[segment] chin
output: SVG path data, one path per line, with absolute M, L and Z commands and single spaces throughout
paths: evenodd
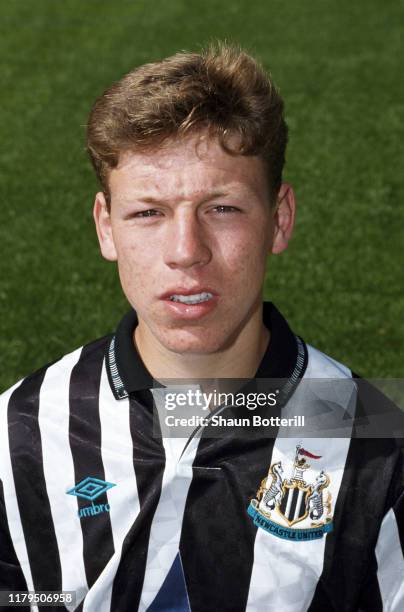
M 211 354 L 220 351 L 226 344 L 226 338 L 213 333 L 207 335 L 206 330 L 200 334 L 193 332 L 179 330 L 175 330 L 166 334 L 159 338 L 161 344 L 171 351 L 180 354 Z

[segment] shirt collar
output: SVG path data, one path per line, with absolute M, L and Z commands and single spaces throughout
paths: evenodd
M 297 381 L 302 377 L 307 365 L 307 351 L 304 341 L 293 333 L 285 319 L 272 302 L 265 302 L 263 306 L 263 320 L 265 325 L 271 332 L 270 342 L 256 373 L 256 378 L 285 379 L 285 393 L 293 389 Z M 116 399 L 122 399 L 128 397 L 130 393 L 153 388 L 156 384 L 141 358 L 133 342 L 133 332 L 138 322 L 136 312 L 132 309 L 121 319 L 115 334 L 108 345 L 106 359 L 108 377 L 112 391 Z

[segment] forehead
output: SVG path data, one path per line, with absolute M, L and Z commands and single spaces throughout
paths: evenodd
M 192 198 L 210 191 L 227 189 L 231 192 L 236 191 L 240 193 L 251 192 L 261 197 L 267 194 L 267 180 L 264 162 L 260 157 L 252 156 L 232 155 L 224 150 L 216 137 L 211 137 L 204 133 L 199 133 L 195 135 L 167 140 L 160 147 L 144 151 L 127 151 L 121 154 L 118 165 L 109 174 L 109 184 L 111 198 L 142 197 L 169 198 L 174 196 L 180 198 Z

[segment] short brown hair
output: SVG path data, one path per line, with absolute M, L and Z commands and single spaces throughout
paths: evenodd
M 267 162 L 271 202 L 275 201 L 281 184 L 287 138 L 287 128 L 283 113 L 283 102 L 275 86 L 260 64 L 250 55 L 233 45 L 218 42 L 199 53 L 180 52 L 159 62 L 146 64 L 134 69 L 105 91 L 96 101 L 90 113 L 87 129 L 87 148 L 96 172 L 109 202 L 108 172 L 118 165 L 120 152 L 131 150 L 143 150 L 155 147 L 168 138 L 208 129 L 211 134 L 218 137 L 222 147 L 231 154 L 259 155 Z M 238 135 L 236 149 L 229 144 L 229 135 Z

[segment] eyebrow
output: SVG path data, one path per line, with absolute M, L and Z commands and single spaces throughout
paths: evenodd
M 132 204 L 135 202 L 142 204 L 163 204 L 167 201 L 157 197 L 139 194 L 141 195 L 137 196 L 133 193 L 133 197 L 129 194 L 127 195 L 123 195 L 120 199 L 123 204 Z M 213 191 L 205 196 L 202 200 L 200 200 L 199 204 L 203 204 L 212 200 L 216 198 L 221 198 L 226 197 L 230 195 L 228 191 L 218 190 L 217 191 Z
M 134 201 L 145 204 L 161 204 L 166 200 L 157 198 L 150 196 L 141 196 L 139 197 L 130 198 L 124 197 L 123 200 L 126 203 L 130 203 Z M 202 199 L 199 203 L 202 204 L 219 197 L 225 197 L 229 195 L 229 193 L 225 191 L 214 191 Z

